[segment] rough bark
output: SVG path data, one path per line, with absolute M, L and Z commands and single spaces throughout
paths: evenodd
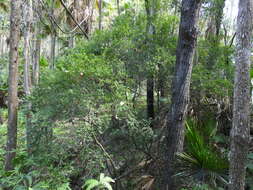
M 175 72 L 172 85 L 172 96 L 169 114 L 168 113 L 166 128 L 167 126 L 166 143 L 167 150 L 165 152 L 166 165 L 164 169 L 164 173 L 161 190 L 176 190 L 177 188 L 173 176 L 175 173 L 175 169 L 174 167 L 177 153 L 183 151 L 184 133 L 184 124 L 188 105 L 189 101 L 189 92 L 190 84 L 193 62 L 194 52 L 196 47 L 197 35 L 198 34 L 197 27 L 199 12 L 201 4 L 201 0 L 183 0 L 181 10 L 181 17 L 179 29 L 179 38 L 177 46 L 176 61 Z
M 236 65 L 234 87 L 233 114 L 233 121 L 231 133 L 230 132 L 231 142 L 230 168 L 229 175 L 229 190 L 244 190 L 245 184 L 246 167 L 247 155 L 249 146 L 250 138 L 250 64 L 251 48 L 252 26 L 252 0 L 239 0 L 239 11 L 237 19 L 237 30 L 236 53 Z
M 7 138 L 6 151 L 5 170 L 7 171 L 11 170 L 15 167 L 14 166 L 12 162 L 15 157 L 16 153 L 17 141 L 17 120 L 18 114 L 17 116 L 18 108 L 18 98 L 17 94 L 18 86 L 18 49 L 20 34 L 20 25 L 21 13 L 20 9 L 21 5 L 21 0 L 12 0 L 11 3 L 10 27 L 10 44 L 9 63 L 8 94 L 8 121 Z

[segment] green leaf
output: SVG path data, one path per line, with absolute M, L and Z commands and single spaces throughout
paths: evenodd
M 102 183 L 105 188 L 109 190 L 113 190 L 111 185 L 108 183 Z
M 98 181 L 94 179 L 90 179 L 86 181 L 83 187 L 85 188 L 86 186 L 86 190 L 92 190 L 92 189 L 100 184 L 99 181 Z

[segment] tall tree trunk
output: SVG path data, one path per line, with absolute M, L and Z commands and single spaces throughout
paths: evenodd
M 32 73 L 33 85 L 38 85 L 39 80 L 40 68 L 40 64 L 39 66 L 40 61 L 41 47 L 41 32 L 40 19 L 38 14 L 36 14 L 37 11 L 41 11 L 41 8 L 39 2 L 37 0 L 33 0 L 33 6 L 34 10 L 37 10 L 34 13 L 34 18 L 36 23 L 35 26 L 35 39 L 36 37 L 35 44 L 34 53 L 33 68 Z
M 145 0 L 145 4 L 147 17 L 147 22 L 146 31 L 147 35 L 148 51 L 149 51 L 148 54 L 152 54 L 153 48 L 153 44 L 152 44 L 155 32 L 155 27 L 154 23 L 156 14 L 156 7 L 157 3 L 156 0 Z M 155 117 L 154 106 L 154 77 L 152 73 L 153 72 L 148 72 L 147 81 L 147 89 L 146 94 L 147 92 L 147 118 L 152 121 L 153 121 Z M 151 126 L 153 126 L 152 124 L 151 122 Z
M 27 97 L 28 96 L 29 96 L 31 92 L 30 93 L 31 83 L 31 78 L 30 72 L 31 58 L 32 58 L 30 49 L 31 35 L 31 31 L 32 13 L 32 2 L 31 0 L 27 0 L 24 4 L 25 21 L 26 21 L 25 25 L 24 34 L 24 58 L 25 62 L 24 67 L 24 91 Z
M 102 30 L 102 15 L 103 17 L 102 13 L 103 5 L 103 0 L 99 0 L 99 30 Z
M 15 167 L 14 166 L 12 162 L 15 157 L 16 153 L 17 141 L 17 134 L 18 102 L 18 98 L 17 94 L 18 90 L 18 48 L 20 37 L 20 25 L 21 13 L 20 9 L 21 5 L 21 0 L 11 0 L 11 4 L 10 27 L 10 51 L 9 55 L 10 60 L 9 65 L 8 91 L 8 118 L 7 141 L 6 148 L 7 154 L 6 152 L 5 169 L 7 171 L 11 170 Z
M 250 138 L 250 84 L 250 63 L 251 49 L 252 27 L 252 16 L 253 12 L 252 5 L 252 0 L 239 0 L 239 11 L 237 19 L 237 32 L 236 55 L 236 66 L 235 75 L 234 90 L 233 121 L 231 133 L 230 135 L 231 139 L 231 150 L 229 178 L 229 190 L 244 190 L 245 183 L 246 167 L 247 155 L 249 146 Z
M 50 58 L 50 63 L 49 67 L 51 70 L 55 69 L 55 61 L 56 45 L 57 34 L 56 31 L 55 25 L 51 20 L 51 43 Z M 54 12 L 55 0 L 51 0 L 51 8 L 50 6 L 51 10 L 50 11 L 52 16 L 54 16 Z
M 165 153 L 166 163 L 161 190 L 176 190 L 177 188 L 173 176 L 175 171 L 175 167 L 176 153 L 183 151 L 184 135 L 184 124 L 188 105 L 189 101 L 189 94 L 190 84 L 193 62 L 194 52 L 196 47 L 197 35 L 197 26 L 201 1 L 199 0 L 182 0 L 181 15 L 179 30 L 179 38 L 177 47 L 176 60 L 175 72 L 173 81 L 172 86 L 172 93 L 171 104 L 169 113 L 167 117 L 167 124 L 166 145 L 167 149 Z
M 32 55 L 30 45 L 32 41 L 31 27 L 33 18 L 33 9 L 32 0 L 26 0 L 24 3 L 24 8 L 25 18 L 26 24 L 25 22 L 24 37 L 24 58 L 25 62 L 24 67 L 24 90 L 26 97 L 30 96 L 31 92 L 31 75 L 30 68 L 32 60 Z M 31 103 L 28 101 L 26 104 L 27 108 L 26 119 L 26 135 L 27 145 L 27 149 L 30 154 L 31 150 L 31 141 L 32 137 L 31 132 Z

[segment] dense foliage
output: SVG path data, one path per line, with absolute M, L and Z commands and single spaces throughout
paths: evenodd
M 126 3 L 121 9 L 121 15 L 114 18 L 108 27 L 102 30 L 95 30 L 90 36 L 90 40 L 85 40 L 80 36 L 76 36 L 76 46 L 70 49 L 64 42 L 55 62 L 56 66 L 55 70 L 49 69 L 50 61 L 43 55 L 40 59 L 40 80 L 38 85 L 33 87 L 30 97 L 24 95 L 22 77 L 19 78 L 19 99 L 18 144 L 17 155 L 14 161 L 15 169 L 9 172 L 4 171 L 4 163 L 7 117 L 6 101 L 7 93 L 7 59 L 5 55 L 0 61 L 0 189 L 9 188 L 16 190 L 26 189 L 33 190 L 72 190 L 101 188 L 126 190 L 141 189 L 152 190 L 159 183 L 160 173 L 159 169 L 165 164 L 161 154 L 164 146 L 165 126 L 165 119 L 169 107 L 171 95 L 171 84 L 175 65 L 179 18 L 177 7 L 177 1 L 160 1 L 159 7 L 161 10 L 155 20 L 155 33 L 153 37 L 151 46 L 146 32 L 147 18 L 143 10 L 136 11 L 131 3 Z M 176 176 L 182 189 L 225 189 L 228 182 L 228 151 L 229 145 L 228 138 L 231 125 L 234 60 L 234 46 L 223 42 L 226 31 L 222 31 L 218 39 L 214 36 L 208 38 L 201 33 L 194 57 L 194 64 L 191 83 L 191 98 L 188 110 L 189 119 L 187 123 L 185 151 L 178 155 L 177 170 Z M 146 81 L 151 75 L 154 79 L 155 109 L 156 116 L 153 122 L 146 117 Z M 252 188 L 253 157 L 251 152 L 249 156 L 247 184 Z M 176 11 L 168 15 L 166 6 Z M 110 5 L 105 3 L 104 6 L 110 10 Z M 211 12 L 214 7 L 206 10 Z M 20 67 L 20 74 L 24 69 Z

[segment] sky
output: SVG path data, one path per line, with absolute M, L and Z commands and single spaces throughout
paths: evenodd
M 236 19 L 238 12 L 238 6 L 239 0 L 226 0 L 226 2 L 224 10 L 225 21 L 229 22 L 233 22 L 230 24 L 234 25 L 236 21 Z

